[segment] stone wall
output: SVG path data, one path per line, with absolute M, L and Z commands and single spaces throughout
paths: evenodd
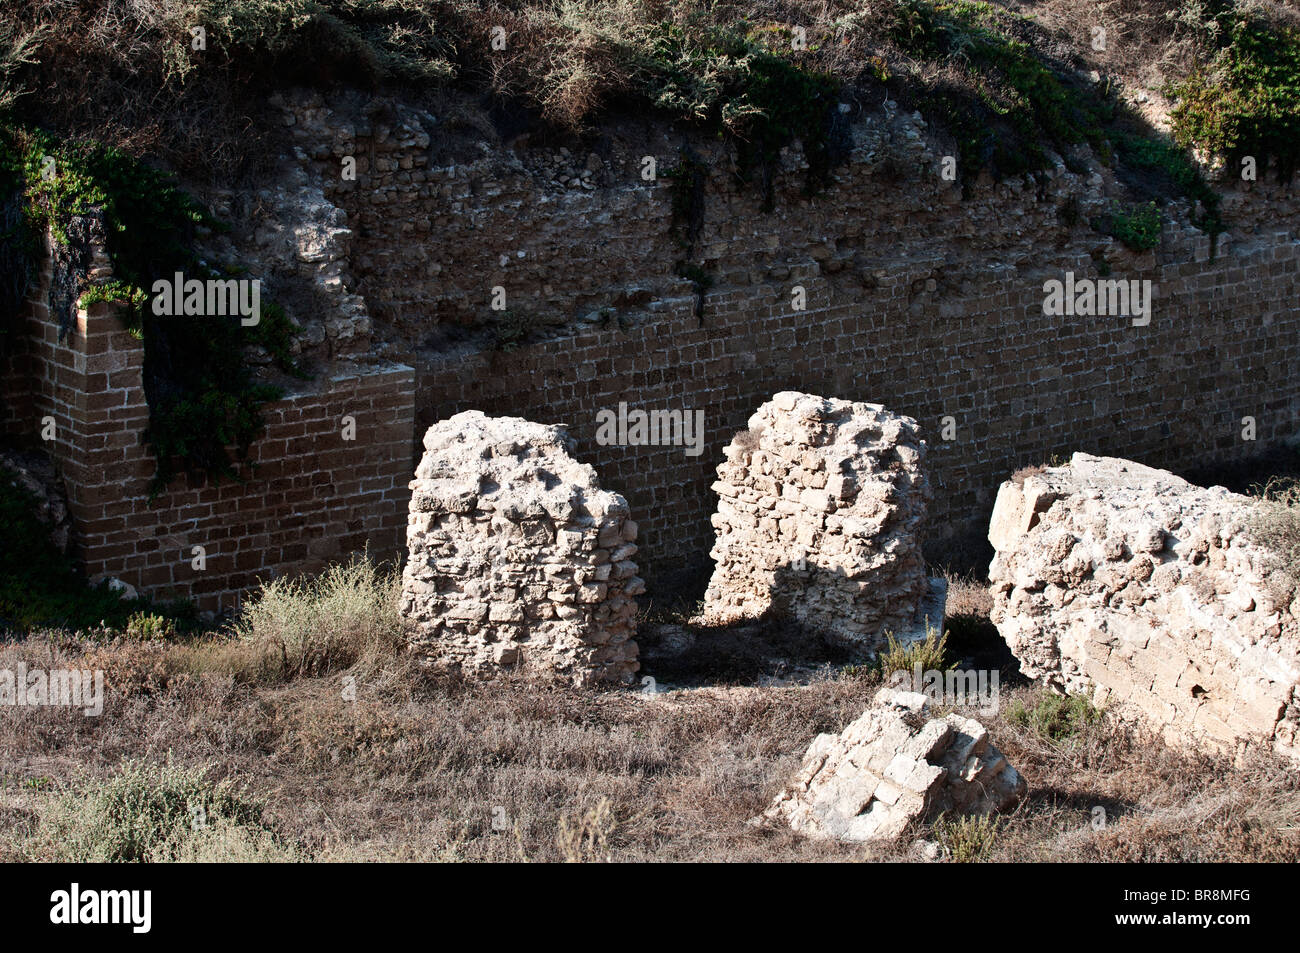
M 399 554 L 407 500 L 413 421 L 413 370 L 399 365 L 342 365 L 264 407 L 265 433 L 253 446 L 249 466 L 238 468 L 242 480 L 219 483 L 181 476 L 155 497 L 150 491 L 157 464 L 142 436 L 149 418 L 142 382 L 144 350 L 111 305 L 97 303 L 77 313 L 75 329 L 61 340 L 47 304 L 49 269 L 29 306 L 25 333 L 5 360 L 6 435 L 42 446 L 52 458 L 64 482 L 74 526 L 76 554 L 92 581 L 113 576 L 154 597 L 192 597 L 204 611 L 227 609 L 257 580 L 319 568 L 331 559 L 367 546 L 384 559 Z M 343 416 L 355 419 L 356 440 L 344 440 Z M 54 419 L 53 440 L 39 440 L 46 417 Z
M 928 588 L 920 541 L 930 491 L 924 468 L 925 443 L 918 436 L 915 421 L 892 414 L 881 406 L 828 399 L 794 392 L 781 392 L 762 405 L 728 447 L 713 487 L 721 499 L 713 520 L 718 536 L 711 555 L 717 564 L 705 597 L 704 618 L 724 624 L 761 615 L 772 608 L 788 613 L 808 629 L 872 653 L 885 645 L 886 632 L 902 637 Z
M 1156 251 L 1132 254 L 1086 224 L 1128 197 L 1109 169 L 1081 154 L 1084 173 L 1059 167 L 1031 181 L 977 182 L 966 197 L 938 171 L 953 146 L 912 114 L 852 107 L 852 154 L 823 195 L 806 197 L 799 149 L 785 150 L 770 212 L 756 187 L 736 185 L 725 149 L 649 120 L 620 119 L 565 145 L 509 123 L 456 93 L 415 105 L 350 92 L 333 98 L 291 93 L 279 100 L 294 146 L 283 181 L 257 194 L 264 221 L 232 230 L 225 256 L 268 267 L 285 258 L 276 296 L 305 281 L 323 310 L 312 314 L 310 300 L 290 310 L 304 327 L 303 353 L 326 357 L 354 354 L 415 368 L 414 407 L 419 431 L 464 410 L 564 423 L 607 487 L 623 495 L 640 518 L 641 569 L 665 594 L 678 570 L 696 586 L 708 576 L 714 469 L 731 437 L 773 392 L 792 390 L 881 404 L 919 421 L 934 490 L 928 555 L 973 565 L 987 558 L 983 535 L 996 487 L 1008 470 L 1081 449 L 1175 469 L 1242 458 L 1300 430 L 1300 379 L 1288 372 L 1300 359 L 1300 247 L 1295 189 L 1263 182 L 1227 193 L 1228 231 L 1213 256 L 1208 238 L 1188 226 L 1187 202 L 1167 204 L 1165 237 Z M 1151 324 L 1136 328 L 1128 317 L 1045 316 L 1043 282 L 1100 273 L 1154 284 Z M 624 402 L 632 409 L 703 411 L 704 435 L 699 448 L 600 441 L 601 414 Z M 705 179 L 700 194 L 686 197 L 666 172 L 681 163 L 683 146 L 696 150 Z M 33 410 L 9 402 L 7 428 L 30 435 Z M 680 277 L 685 262 L 709 279 L 706 287 Z M 407 474 L 419 451 L 413 433 L 403 461 Z M 655 181 L 642 178 L 647 155 L 658 162 Z M 1254 418 L 1255 442 L 1241 439 L 1246 416 Z M 494 288 L 505 292 L 505 311 L 492 311 Z
M 1300 358 L 1300 250 L 1294 189 L 1264 183 L 1228 193 L 1230 228 L 1213 256 L 1209 239 L 1187 225 L 1187 203 L 1169 203 L 1162 246 L 1143 255 L 1130 252 L 1086 223 L 1127 197 L 1109 169 L 1094 161 L 1078 175 L 1061 166 L 1033 181 L 978 182 L 967 197 L 939 176 L 940 159 L 953 148 L 916 117 L 891 109 L 852 112 L 853 153 L 824 195 L 805 197 L 799 150 L 787 149 L 770 213 L 756 187 L 736 186 L 724 149 L 649 121 L 611 122 L 584 142 L 553 143 L 507 126 L 455 96 L 417 108 L 359 96 L 288 99 L 284 109 L 299 151 L 327 199 L 347 213 L 352 271 L 370 309 L 376 353 L 416 367 L 419 427 L 467 410 L 564 422 L 607 486 L 626 496 L 641 522 L 642 565 L 653 584 L 685 566 L 697 581 L 707 573 L 713 470 L 731 437 L 775 391 L 796 390 L 879 404 L 916 419 L 931 448 L 931 555 L 986 558 L 982 538 L 997 485 L 1009 470 L 1081 448 L 1173 468 L 1239 458 L 1300 430 L 1300 381 L 1286 371 Z M 1068 317 L 1043 314 L 1045 280 L 1099 276 L 1099 269 L 1114 278 L 1154 282 L 1151 324 L 1136 328 L 1127 316 Z M 704 411 L 703 453 L 687 454 L 684 447 L 599 443 L 600 410 L 642 408 Z M 666 175 L 688 144 L 700 156 L 706 184 L 694 209 L 699 230 L 674 212 L 675 180 Z M 705 290 L 678 276 L 685 259 L 710 278 Z M 1257 441 L 1241 440 L 1244 416 L 1255 417 Z M 656 182 L 641 178 L 647 154 L 659 164 Z M 491 310 L 493 288 L 504 290 L 506 313 Z M 355 181 L 339 174 L 347 156 L 357 160 Z M 807 308 L 794 310 L 796 286 L 803 289 Z
M 634 596 L 645 591 L 635 563 L 637 529 L 623 497 L 600 489 L 593 468 L 571 458 L 572 443 L 562 428 L 514 418 L 490 418 L 468 411 L 430 428 L 424 436 L 425 452 L 411 485 L 407 562 L 403 574 L 403 613 L 415 622 L 413 649 L 437 666 L 475 674 L 510 668 L 558 676 L 577 684 L 628 681 L 638 668 Z
M 821 279 L 805 279 L 818 306 L 811 312 L 790 312 L 783 287 L 710 292 L 705 299 L 705 324 L 694 318 L 691 298 L 676 299 L 657 320 L 625 329 L 600 328 L 510 351 L 416 356 L 418 427 L 471 407 L 493 414 L 523 413 L 565 423 L 578 441 L 580 458 L 597 466 L 607 486 L 625 495 L 642 520 L 642 560 L 652 582 L 693 559 L 699 577 L 712 539 L 713 471 L 726 445 L 759 405 L 777 390 L 801 390 L 881 404 L 917 420 L 930 449 L 928 464 L 934 495 L 928 542 L 938 549 L 984 533 L 996 488 L 1008 471 L 1081 448 L 1170 468 L 1241 458 L 1296 433 L 1300 420 L 1300 379 L 1286 370 L 1300 360 L 1299 243 L 1264 240 L 1228 249 L 1212 262 L 1206 247 L 1187 262 L 1150 263 L 1137 273 L 1161 289 L 1150 327 L 1134 328 L 1126 318 L 1045 317 L 1041 284 L 1059 270 L 990 266 L 950 287 L 946 296 L 911 289 L 932 274 L 938 263 L 898 262 L 884 269 L 877 288 L 864 298 L 834 295 Z M 598 445 L 596 410 L 616 408 L 621 400 L 642 408 L 704 409 L 704 453 L 689 457 L 680 446 Z M 1244 416 L 1256 418 L 1256 442 L 1242 440 Z M 1090 260 L 1082 253 L 1059 263 L 1086 272 Z M 942 440 L 944 418 L 952 416 L 956 439 Z

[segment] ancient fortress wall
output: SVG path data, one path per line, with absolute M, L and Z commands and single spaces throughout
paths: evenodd
M 34 375 L 8 373 L 11 393 L 29 376 L 37 390 L 11 401 L 7 430 L 31 435 L 46 412 L 60 420 L 59 458 L 91 571 L 182 594 L 229 593 L 261 574 L 302 567 L 371 539 L 387 552 L 398 548 L 421 434 L 431 425 L 466 409 L 565 426 L 604 487 L 625 497 L 640 528 L 638 563 L 651 587 L 680 570 L 700 586 L 707 577 L 715 469 L 729 440 L 773 393 L 790 390 L 879 404 L 919 422 L 934 494 L 926 534 L 931 557 L 983 556 L 982 539 L 998 486 L 1011 470 L 1081 450 L 1173 469 L 1247 456 L 1300 430 L 1300 207 L 1292 188 L 1261 183 L 1225 195 L 1229 230 L 1217 245 L 1188 225 L 1186 202 L 1167 205 L 1164 238 L 1156 250 L 1136 255 L 1086 224 L 1123 196 L 1108 169 L 1056 170 L 1033 181 L 973 183 L 967 195 L 939 174 L 941 158 L 954 149 L 917 118 L 886 108 L 852 114 L 848 157 L 824 192 L 807 198 L 800 153 L 788 151 L 767 211 L 760 185 L 738 183 L 723 147 L 646 121 L 613 123 L 584 142 L 550 143 L 505 128 L 475 104 L 452 100 L 419 108 L 355 95 L 329 101 L 303 93 L 279 101 L 295 153 L 286 157 L 289 187 L 268 191 L 249 266 L 272 264 L 276 235 L 295 237 L 299 262 L 364 316 L 331 322 L 333 313 L 295 316 L 324 322 L 329 355 L 355 357 L 330 336 L 368 344 L 369 367 L 327 372 L 308 390 L 268 407 L 269 433 L 254 449 L 261 467 L 246 485 L 177 489 L 148 504 L 152 460 L 137 438 L 146 422 L 137 343 L 94 309 L 72 345 L 56 343 L 48 314 L 33 312 Z M 1149 324 L 1125 315 L 1044 315 L 1044 282 L 1074 277 L 1152 283 Z M 703 422 L 702 440 L 653 445 L 608 430 L 622 403 L 624 412 L 672 411 Z M 349 444 L 336 439 L 345 413 L 376 421 Z M 206 540 L 210 567 L 202 578 L 189 572 L 189 546 Z M 328 240 L 312 240 L 311 225 L 327 222 Z M 1243 440 L 1244 417 L 1253 417 L 1255 441 Z
M 548 146 L 513 137 L 458 102 L 430 111 L 303 98 L 284 105 L 301 157 L 351 228 L 351 278 L 368 302 L 380 354 L 415 366 L 417 431 L 466 409 L 566 425 L 605 486 L 625 496 L 640 526 L 641 566 L 651 584 L 676 568 L 707 571 L 714 469 L 731 437 L 773 392 L 795 390 L 879 404 L 920 421 L 935 491 L 927 535 L 932 555 L 945 556 L 982 537 L 998 485 L 1014 468 L 1083 450 L 1174 468 L 1242 457 L 1300 430 L 1300 380 L 1291 371 L 1300 355 L 1300 217 L 1292 188 L 1263 183 L 1225 194 L 1230 229 L 1217 244 L 1186 224 L 1187 203 L 1171 202 L 1160 247 L 1137 255 L 1086 224 L 1123 196 L 1107 169 L 1075 174 L 1061 167 L 1031 183 L 978 181 L 967 196 L 939 175 L 940 157 L 952 150 L 919 119 L 886 109 L 853 117 L 851 152 L 827 192 L 807 199 L 799 153 L 788 154 L 769 212 L 757 185 L 737 185 L 722 149 L 648 124 L 612 126 L 584 145 Z M 1127 316 L 1045 316 L 1044 281 L 1081 278 L 1152 282 L 1152 311 L 1146 327 Z M 703 411 L 703 448 L 601 442 L 602 412 L 615 413 L 622 401 L 629 409 Z M 699 267 L 711 283 L 702 290 L 677 274 L 684 259 Z M 527 335 L 494 341 L 486 329 L 505 321 Z M 1256 441 L 1244 441 L 1242 417 L 1254 417 Z M 643 179 L 646 155 L 656 158 L 657 180 Z M 505 293 L 505 313 L 490 309 L 494 289 Z M 348 156 L 356 161 L 355 181 L 339 176 Z M 682 165 L 681 146 L 695 150 L 696 165 Z M 794 310 L 796 288 L 803 288 L 805 310 Z
M 918 420 L 931 449 L 927 458 L 935 495 L 927 530 L 931 541 L 985 527 L 999 480 L 1017 468 L 1080 448 L 1169 468 L 1237 457 L 1297 431 L 1300 381 L 1290 370 L 1300 358 L 1300 313 L 1295 308 L 1300 246 L 1292 243 L 1233 249 L 1218 260 L 1150 267 L 1140 273 L 1163 291 L 1150 327 L 1133 329 L 1123 318 L 1043 317 L 1041 283 L 1050 272 L 994 271 L 942 305 L 945 311 L 968 309 L 961 317 L 938 318 L 934 304 L 913 315 L 911 286 L 934 269 L 902 263 L 884 275 L 869 302 L 826 300 L 810 313 L 791 313 L 775 288 L 758 301 L 753 290 L 728 290 L 706 295 L 707 325 L 701 328 L 686 300 L 661 320 L 625 331 L 600 330 L 507 353 L 431 359 L 417 366 L 419 426 L 467 408 L 565 423 L 578 442 L 578 457 L 595 465 L 605 485 L 626 496 L 641 526 L 642 560 L 647 572 L 708 552 L 715 499 L 709 487 L 722 450 L 760 404 L 779 390 L 803 390 L 877 403 Z M 705 409 L 704 452 L 692 458 L 680 447 L 600 446 L 595 412 L 624 402 L 644 408 L 680 407 Z M 1242 417 L 1256 417 L 1257 443 L 1242 441 Z M 956 440 L 941 440 L 944 416 L 955 418 Z M 1067 263 L 1086 270 L 1086 255 Z
M 243 590 L 283 573 L 310 571 L 343 554 L 368 546 L 378 555 L 391 558 L 403 548 L 413 427 L 413 371 L 400 365 L 339 367 L 330 375 L 263 407 L 266 432 L 253 448 L 241 481 L 199 485 L 182 476 L 154 498 L 149 494 L 157 463 L 141 436 L 149 421 L 142 381 L 144 350 L 109 304 L 95 304 L 77 314 L 75 327 L 60 340 L 58 325 L 48 311 L 48 272 L 30 307 L 23 346 L 0 375 L 7 411 L 4 428 L 7 435 L 29 440 L 39 437 L 47 418 L 53 418 L 53 439 L 44 442 L 63 479 L 75 528 L 77 555 L 92 580 L 114 577 L 156 597 L 192 597 L 203 611 L 230 608 Z M 343 440 L 343 416 L 356 420 L 356 440 Z

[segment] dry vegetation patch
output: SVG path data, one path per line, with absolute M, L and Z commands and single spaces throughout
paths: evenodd
M 211 801 L 213 786 L 230 780 L 257 812 L 216 811 L 212 829 L 185 836 L 190 807 L 161 813 L 143 859 L 733 860 L 912 859 L 911 839 L 873 850 L 805 840 L 781 829 L 748 825 L 790 777 L 816 733 L 840 730 L 860 713 L 880 682 L 874 673 L 841 674 L 789 687 L 717 686 L 652 695 L 623 691 L 596 693 L 506 679 L 478 684 L 429 677 L 400 661 L 364 673 L 343 672 L 282 682 L 238 681 L 233 673 L 207 671 L 155 685 L 128 683 L 111 692 L 99 719 L 55 708 L 10 710 L 0 722 L 0 746 L 8 753 L 0 796 L 0 849 L 8 859 L 73 858 L 104 851 L 92 837 L 108 791 L 129 787 L 123 776 L 183 771 L 190 797 Z M 1034 718 L 1012 717 L 1016 706 L 1035 712 L 1044 700 L 1032 687 L 1004 693 L 1003 714 L 988 723 L 996 743 L 1030 784 L 1027 800 L 993 830 L 917 829 L 914 836 L 959 847 L 966 859 L 1066 859 L 1299 860 L 1300 780 L 1262 755 L 1235 767 L 1228 760 L 1177 754 L 1102 717 L 1074 721 L 1047 733 Z M 2 663 L 75 664 L 89 657 L 104 661 L 115 649 L 100 647 L 90 656 L 40 636 L 6 649 Z M 60 834 L 80 822 L 77 846 Z M 1097 807 L 1105 810 L 1105 827 L 1093 828 Z M 355 699 L 344 692 L 352 675 Z
M 663 692 L 589 691 L 509 677 L 475 682 L 431 675 L 395 649 L 392 572 L 357 560 L 308 583 L 272 583 L 247 611 L 235 637 L 145 641 L 48 632 L 0 646 L 0 669 L 98 668 L 107 674 L 105 708 L 98 718 L 60 707 L 8 707 L 0 718 L 0 856 L 6 859 L 567 861 L 572 860 L 782 861 L 947 858 L 957 860 L 1300 860 L 1300 776 L 1261 753 L 1241 761 L 1177 753 L 1073 699 L 1062 700 L 1025 685 L 1003 690 L 1000 714 L 985 721 L 997 745 L 1030 785 L 1025 801 L 994 825 L 943 819 L 892 844 L 868 848 L 808 840 L 777 826 L 749 824 L 789 780 L 816 734 L 840 731 L 860 714 L 882 683 L 878 668 L 825 666 L 798 684 L 771 684 L 767 655 L 787 644 L 769 632 L 757 660 L 689 688 Z M 969 641 L 987 637 L 987 616 L 976 580 L 953 579 L 949 594 Z M 694 649 L 704 661 L 720 655 L 707 644 L 726 635 L 701 629 Z M 328 626 L 323 605 L 347 623 Z M 193 826 L 194 807 L 201 808 L 206 823 Z

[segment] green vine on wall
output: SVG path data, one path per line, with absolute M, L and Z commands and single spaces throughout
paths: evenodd
M 302 376 L 289 352 L 293 326 L 281 308 L 272 303 L 263 307 L 259 325 L 243 329 L 238 315 L 218 316 L 155 315 L 151 306 L 153 283 L 179 273 L 198 278 L 222 277 L 220 273 L 199 260 L 192 243 L 198 230 L 224 227 L 168 176 L 111 147 L 88 140 L 62 141 L 41 130 L 0 123 L 0 195 L 9 195 L 8 214 L 0 219 L 0 259 L 21 262 L 15 273 L 22 275 L 1 299 L 11 323 L 35 276 L 40 234 L 48 230 L 54 239 L 57 260 L 66 261 L 69 275 L 57 276 L 50 306 L 66 330 L 74 306 L 109 300 L 122 303 L 128 328 L 144 340 L 144 385 L 151 417 L 145 436 L 158 462 L 152 492 L 161 492 L 180 472 L 203 473 L 217 479 L 236 476 L 235 462 L 247 462 L 249 448 L 263 429 L 262 404 L 281 395 L 278 389 L 255 382 L 242 352 L 250 344 L 262 345 L 282 369 Z M 88 283 L 84 270 L 90 235 L 100 223 L 114 279 L 98 285 Z

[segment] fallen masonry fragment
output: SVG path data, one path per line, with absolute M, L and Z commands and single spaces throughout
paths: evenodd
M 916 630 L 917 607 L 928 591 L 919 535 L 931 490 L 921 466 L 925 448 L 913 419 L 892 414 L 879 405 L 824 398 L 786 390 L 762 405 L 726 450 L 714 487 L 720 503 L 712 521 L 718 535 L 711 554 L 716 563 L 700 621 L 724 624 L 760 616 L 771 608 L 787 612 L 805 626 L 872 653 L 884 645 L 886 631 L 899 636 Z
M 1262 542 L 1270 506 L 1219 488 L 1201 489 L 1169 473 L 1128 461 L 1076 453 L 1068 465 L 1029 473 L 1001 485 L 988 536 L 996 551 L 990 571 L 994 607 L 992 618 L 1026 673 L 1064 691 L 1092 691 L 1096 702 L 1141 717 L 1173 744 L 1201 743 L 1228 750 L 1253 739 L 1300 763 L 1300 633 L 1295 581 L 1288 566 Z
M 480 674 L 508 667 L 561 677 L 576 684 L 628 681 L 638 668 L 634 596 L 645 590 L 633 560 L 637 531 L 623 496 L 599 489 L 594 469 L 571 458 L 572 441 L 562 427 L 467 411 L 430 427 L 424 438 L 425 452 L 411 484 L 408 533 L 408 560 L 403 575 L 402 612 L 416 623 L 411 648 L 436 666 Z
M 952 713 L 942 718 L 926 718 L 927 698 L 922 694 L 884 688 L 876 695 L 873 705 L 839 735 L 821 734 L 810 745 L 799 773 L 765 813 L 766 818 L 786 821 L 793 830 L 807 835 L 856 842 L 896 838 L 910 823 L 934 820 L 940 813 L 982 815 L 1010 808 L 1024 794 L 1026 783 L 989 740 L 985 729 L 979 722 Z

